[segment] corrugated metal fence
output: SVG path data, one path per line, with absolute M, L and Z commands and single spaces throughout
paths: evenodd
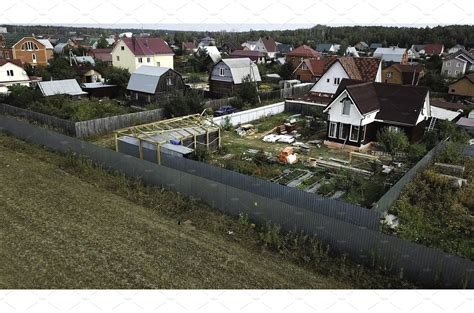
M 462 287 L 473 288 L 474 262 L 382 233 L 344 220 L 323 214 L 317 202 L 306 208 L 295 199 L 285 202 L 282 196 L 271 198 L 274 193 L 267 190 L 257 191 L 260 185 L 249 187 L 254 181 L 240 175 L 228 175 L 218 169 L 204 177 L 201 169 L 193 163 L 186 163 L 187 168 L 178 170 L 167 166 L 159 165 L 126 155 L 48 130 L 38 128 L 10 117 L 0 116 L 0 129 L 17 137 L 42 145 L 59 152 L 76 152 L 109 169 L 119 171 L 131 177 L 139 177 L 147 184 L 156 185 L 200 199 L 214 208 L 231 215 L 247 213 L 252 220 L 263 223 L 268 221 L 281 225 L 282 229 L 288 231 L 301 231 L 318 237 L 324 244 L 328 244 L 336 252 L 349 254 L 354 261 L 386 267 L 393 273 L 403 272 L 404 276 L 426 287 Z M 288 197 L 298 197 L 296 194 Z M 331 209 L 339 210 L 335 206 Z
M 374 210 L 382 214 L 386 213 L 399 197 L 399 196 L 403 189 L 415 176 L 420 169 L 428 165 L 434 158 L 446 145 L 446 141 L 442 141 L 436 146 L 431 150 L 419 161 L 399 180 L 382 196 L 372 208 Z

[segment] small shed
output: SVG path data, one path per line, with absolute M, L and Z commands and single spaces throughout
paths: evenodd
M 171 96 L 175 94 L 183 94 L 185 90 L 186 86 L 182 77 L 179 73 L 172 69 L 164 67 L 147 66 L 143 65 L 133 72 L 128 83 L 127 88 L 131 96 L 131 98 L 140 104 L 151 104 L 149 103 L 163 104 L 168 102 Z
M 108 99 L 116 98 L 118 95 L 118 87 L 115 85 L 108 84 L 101 82 L 95 82 L 93 83 L 82 83 L 81 86 L 82 90 L 88 93 L 90 97 L 101 98 L 110 98 Z
M 218 95 L 228 95 L 237 91 L 239 87 L 246 79 L 250 79 L 250 81 L 256 83 L 261 82 L 260 74 L 257 65 L 249 58 L 233 58 L 231 59 L 224 59 L 217 63 L 213 68 L 210 75 L 209 84 L 211 94 Z
M 208 118 L 199 114 L 185 116 L 169 119 L 147 124 L 139 125 L 115 131 L 116 151 L 140 158 L 141 159 L 160 164 L 162 154 L 180 157 L 185 157 L 197 148 L 204 148 L 208 150 L 215 149 L 221 146 L 220 131 L 220 126 L 214 123 L 212 118 Z

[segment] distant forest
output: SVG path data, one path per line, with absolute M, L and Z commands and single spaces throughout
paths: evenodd
M 412 44 L 435 43 L 442 43 L 447 47 L 451 47 L 457 44 L 461 44 L 467 47 L 474 47 L 474 25 L 461 25 L 439 26 L 430 28 L 367 26 L 355 26 L 333 27 L 321 25 L 305 29 L 270 31 L 226 32 L 228 31 L 208 32 L 183 31 L 144 29 L 123 29 L 47 26 L 28 26 L 6 25 L 9 32 L 25 34 L 50 35 L 58 35 L 67 36 L 68 32 L 74 31 L 78 34 L 93 36 L 106 35 L 130 31 L 134 33 L 148 32 L 153 36 L 159 36 L 171 43 L 179 44 L 184 41 L 198 40 L 203 37 L 208 36 L 215 38 L 217 45 L 227 44 L 232 48 L 238 48 L 243 41 L 250 40 L 256 40 L 260 37 L 267 36 L 273 37 L 276 41 L 296 45 L 307 44 L 314 47 L 319 43 L 339 43 L 343 45 L 353 45 L 360 41 L 368 43 L 381 43 L 385 46 L 394 45 L 409 48 Z

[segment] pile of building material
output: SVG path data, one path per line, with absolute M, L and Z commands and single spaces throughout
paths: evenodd
M 283 149 L 280 154 L 279 157 L 280 162 L 284 163 L 285 164 L 293 164 L 297 162 L 298 160 L 298 158 L 294 151 L 292 147 L 287 147 Z
M 337 161 L 343 161 L 332 158 L 332 160 L 315 159 L 317 160 L 314 163 L 314 159 L 311 160 L 314 165 L 320 167 L 333 169 L 340 170 L 347 170 L 367 176 L 371 176 L 374 174 L 373 172 L 358 168 L 348 165 L 342 163 L 344 163 L 348 161 L 340 162 Z
M 256 132 L 253 124 L 245 124 L 235 129 L 236 133 L 240 136 L 247 136 L 252 135 Z

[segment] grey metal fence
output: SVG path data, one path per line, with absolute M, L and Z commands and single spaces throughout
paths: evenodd
M 404 276 L 426 287 L 440 286 L 450 288 L 461 287 L 474 288 L 474 262 L 417 244 L 329 216 L 273 198 L 268 197 L 247 186 L 248 182 L 245 177 L 237 175 L 231 178 L 223 177 L 219 180 L 213 180 L 206 177 L 199 177 L 203 173 L 179 170 L 145 161 L 45 129 L 38 128 L 10 117 L 0 116 L 0 131 L 8 132 L 19 138 L 39 144 L 59 152 L 74 152 L 89 158 L 94 162 L 112 170 L 116 170 L 132 177 L 139 177 L 147 184 L 156 185 L 200 199 L 214 208 L 231 215 L 247 213 L 250 218 L 258 222 L 271 222 L 281 225 L 284 231 L 302 231 L 318 237 L 322 243 L 330 245 L 332 250 L 350 255 L 355 261 L 386 266 L 394 273 L 403 272 Z M 227 184 L 228 179 L 235 180 L 234 186 Z M 217 171 L 207 176 L 219 175 Z
M 386 213 L 399 197 L 403 189 L 415 176 L 420 169 L 428 165 L 434 158 L 446 145 L 446 141 L 442 141 L 436 146 L 431 150 L 420 160 L 402 177 L 382 196 L 372 208 L 374 210 L 382 214 Z

